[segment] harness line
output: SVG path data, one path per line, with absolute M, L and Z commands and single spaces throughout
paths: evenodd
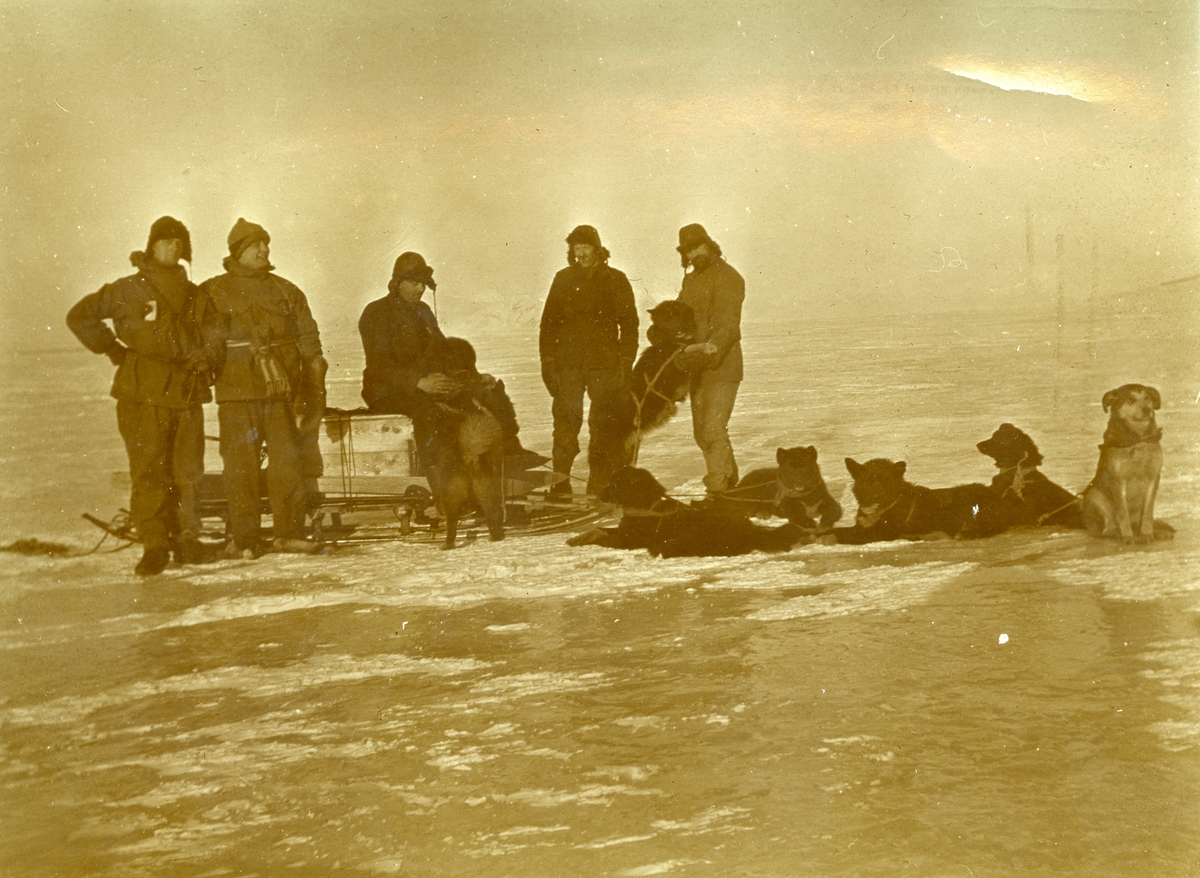
M 645 402 L 652 392 L 668 403 L 673 403 L 677 402 L 671 399 L 656 389 L 655 385 L 665 369 L 674 361 L 683 349 L 679 347 L 662 365 L 647 384 L 646 391 L 639 400 L 631 388 L 630 393 L 635 405 L 634 426 L 634 443 L 630 465 L 636 465 L 643 433 L 641 417 L 643 407 Z

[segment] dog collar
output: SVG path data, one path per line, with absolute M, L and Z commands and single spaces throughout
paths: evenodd
M 1104 434 L 1104 441 L 1098 448 L 1122 448 L 1131 447 L 1145 443 L 1157 443 L 1161 441 L 1162 429 L 1158 428 L 1150 435 L 1143 437 L 1132 436 L 1127 430 L 1115 430 L 1110 427 Z
M 777 490 L 775 500 L 776 505 L 786 499 L 802 500 L 808 497 L 816 494 L 820 491 L 821 485 L 814 485 L 802 491 L 790 488 L 777 479 Z
M 878 523 L 886 513 L 899 504 L 903 498 L 903 494 L 887 506 L 871 513 L 864 519 L 861 508 L 856 516 L 856 525 L 860 527 L 871 527 Z M 912 509 L 910 508 L 909 516 L 904 519 L 905 523 L 911 517 Z

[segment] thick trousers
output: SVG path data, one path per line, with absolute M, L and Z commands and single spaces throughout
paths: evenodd
M 146 548 L 168 548 L 176 538 L 195 539 L 200 534 L 199 485 L 204 469 L 204 430 L 202 405 L 197 404 L 184 408 L 174 408 L 127 400 L 118 400 L 116 406 L 118 429 L 124 441 L 130 465 L 131 487 L 130 510 L 132 523 Z
M 290 405 L 285 401 L 263 400 L 219 402 L 220 450 L 224 465 L 224 485 L 229 509 L 231 537 L 238 546 L 248 548 L 259 542 L 261 527 L 260 488 L 260 469 L 264 441 L 268 452 L 267 484 L 275 538 L 294 539 L 303 538 L 307 496 L 302 449 Z
M 628 453 L 624 446 L 624 435 L 629 430 L 622 430 L 629 386 L 620 369 L 596 368 L 581 365 L 558 367 L 558 393 L 552 398 L 553 434 L 552 463 L 554 472 L 569 475 L 575 458 L 580 450 L 578 438 L 583 422 L 585 391 L 591 402 L 588 418 L 588 458 L 589 476 L 586 490 L 589 495 L 595 495 L 609 483 L 615 470 L 628 463 Z
M 735 487 L 739 478 L 733 449 L 728 433 L 727 426 L 733 410 L 740 382 L 713 380 L 708 373 L 701 373 L 692 383 L 690 391 L 694 438 L 704 457 L 707 471 L 703 481 L 709 493 L 724 491 Z

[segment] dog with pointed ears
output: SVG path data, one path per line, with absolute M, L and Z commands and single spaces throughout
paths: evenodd
M 1102 399 L 1103 410 L 1109 413 L 1109 422 L 1103 437 L 1095 476 L 1083 493 L 1083 518 L 1088 531 L 1094 536 L 1119 539 L 1124 542 L 1148 542 L 1155 539 L 1154 506 L 1162 472 L 1163 456 L 1160 442 L 1162 433 L 1156 422 L 1155 412 L 1161 407 L 1161 397 L 1157 389 L 1141 384 L 1126 384 L 1106 393 Z M 1160 526 L 1164 537 L 1170 529 L 1166 526 Z
M 807 531 L 826 534 L 841 517 L 843 510 L 830 493 L 821 475 L 815 446 L 776 449 L 777 466 L 755 469 L 745 475 L 736 486 L 714 500 L 714 504 L 737 510 L 746 515 L 774 515 L 785 518 Z
M 845 464 L 853 480 L 852 492 L 859 505 L 854 526 L 832 529 L 838 543 L 855 545 L 900 539 L 971 538 L 989 535 L 979 530 L 978 513 L 993 497 L 987 486 L 977 483 L 934 489 L 910 483 L 905 478 L 906 462 L 875 459 L 862 463 L 846 457 Z
M 690 506 L 670 497 L 663 486 L 645 469 L 627 466 L 618 470 L 599 496 L 600 501 L 622 507 L 622 516 L 617 526 L 595 528 L 567 539 L 567 544 L 573 546 L 593 545 L 626 550 L 646 549 L 653 557 L 727 557 L 747 554 L 754 551 L 785 552 L 805 540 L 805 531 L 790 522 L 774 527 L 760 525 L 750 521 L 747 516 L 716 509 Z

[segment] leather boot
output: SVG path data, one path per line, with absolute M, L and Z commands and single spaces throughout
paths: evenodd
M 145 547 L 142 558 L 135 567 L 135 573 L 140 576 L 151 576 L 160 574 L 166 567 L 170 559 L 170 551 L 167 547 L 159 546 Z

